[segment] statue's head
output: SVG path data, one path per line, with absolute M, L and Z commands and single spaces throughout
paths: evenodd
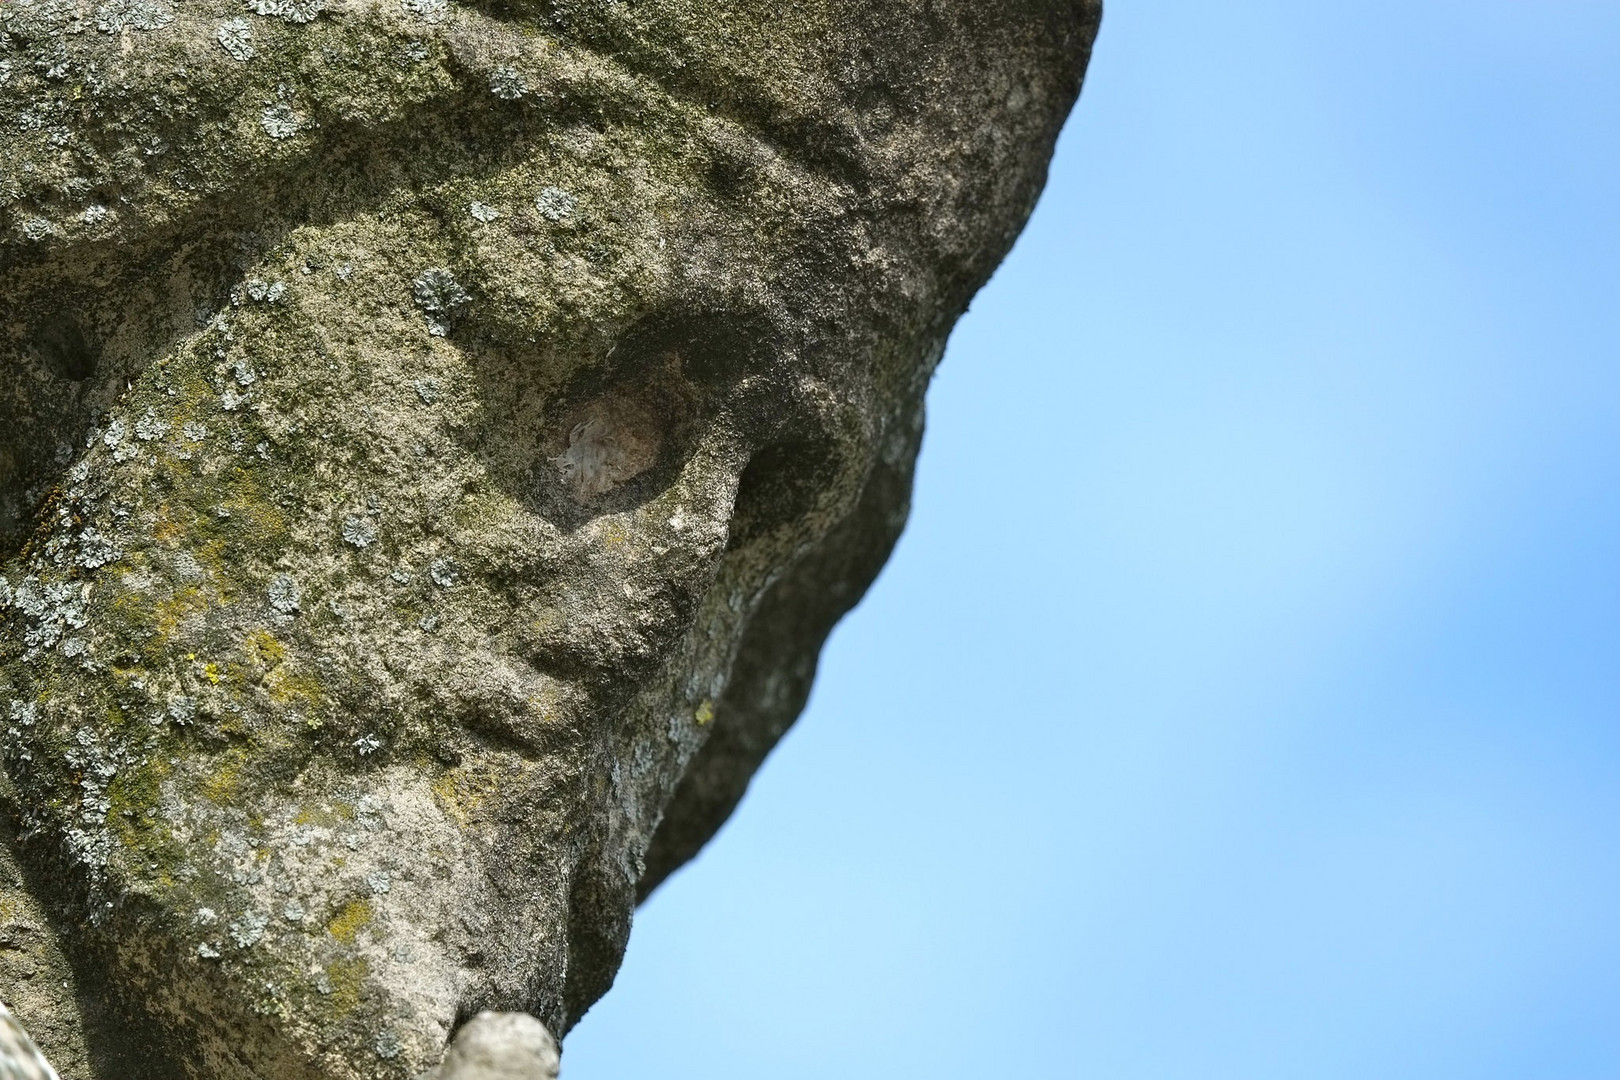
M 82 948 L 197 1076 L 412 1076 L 437 1058 L 456 1023 L 481 1009 L 532 1010 L 560 1034 L 610 983 L 649 858 L 661 876 L 725 816 L 754 764 L 801 705 L 821 637 L 872 576 L 903 520 L 924 385 L 954 319 L 1022 223 L 1077 81 L 1095 14 L 1088 4 L 1028 1 L 991 15 L 973 5 L 763 4 L 257 0 L 243 4 L 116 0 L 91 8 L 41 0 L 1 7 L 0 109 L 29 119 L 0 137 L 7 407 L 15 414 L 0 449 L 0 528 L 9 538 L 4 655 L 6 758 L 31 865 L 81 923 Z

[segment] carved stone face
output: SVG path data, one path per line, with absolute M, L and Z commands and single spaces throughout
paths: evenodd
M 1095 12 L 1033 4 L 1075 37 L 1056 46 L 1017 19 L 870 12 L 857 3 L 734 6 L 718 36 L 707 4 L 555 5 L 273 0 L 237 5 L 124 0 L 89 6 L 8 3 L 0 111 L 34 118 L 4 139 L 6 393 L 15 423 L 0 445 L 0 522 L 16 553 L 5 575 L 7 766 L 32 843 L 23 855 L 87 923 L 77 948 L 105 963 L 118 997 L 151 1015 L 171 1062 L 140 1066 L 212 1077 L 410 1077 L 437 1059 L 454 1024 L 480 1009 L 531 1010 L 561 1033 L 611 982 L 650 848 L 660 878 L 728 812 L 754 764 L 800 706 L 822 635 L 870 579 L 902 523 L 925 382 L 953 319 L 1021 222 L 1076 81 Z M 673 799 L 679 834 L 659 856 L 653 838 Z M 932 44 L 935 56 L 871 57 L 895 44 Z

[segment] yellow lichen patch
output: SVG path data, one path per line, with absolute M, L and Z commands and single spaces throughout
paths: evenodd
M 224 477 L 225 497 L 218 505 L 230 514 L 228 520 L 245 531 L 250 542 L 261 545 L 278 543 L 286 540 L 290 533 L 287 515 L 264 491 L 258 479 L 252 471 L 238 466 Z
M 327 925 L 327 931 L 336 940 L 346 945 L 352 945 L 360 931 L 371 922 L 373 915 L 371 903 L 364 898 L 356 898 L 349 901 Z
M 172 596 L 159 601 L 153 605 L 152 629 L 163 639 L 169 639 L 188 617 L 205 613 L 209 606 L 209 597 L 199 586 L 189 585 L 176 590 Z
M 150 536 L 161 544 L 172 545 L 185 535 L 185 530 L 181 524 L 173 519 L 169 514 L 169 508 L 166 506 L 160 509 L 158 521 L 151 528 Z
M 297 825 L 314 825 L 328 827 L 334 826 L 342 822 L 352 821 L 355 815 L 354 808 L 345 803 L 315 805 L 304 805 L 294 819 Z
M 458 529 L 471 533 L 484 533 L 491 532 L 512 519 L 516 511 L 516 505 L 510 498 L 497 494 L 482 493 L 465 496 L 455 510 L 455 522 Z
M 337 1015 L 345 1015 L 354 1011 L 359 1005 L 364 984 L 370 973 L 368 961 L 363 957 L 347 957 L 330 963 L 325 970 L 330 987 L 330 1002 Z
M 164 544 L 185 544 L 199 561 L 223 580 L 231 579 L 229 560 L 232 546 L 245 543 L 254 547 L 271 547 L 285 541 L 289 535 L 288 518 L 272 497 L 266 495 L 264 482 L 252 471 L 239 465 L 214 475 L 200 475 L 197 461 L 164 457 L 159 464 L 159 475 L 175 493 L 175 498 L 159 507 L 152 535 Z
M 171 871 L 182 855 L 181 849 L 166 828 L 159 812 L 162 780 L 171 770 L 162 758 L 121 770 L 109 785 L 107 795 L 109 803 L 108 824 L 121 845 L 144 862 L 157 867 L 156 882 L 163 887 L 172 886 L 175 880 Z
M 431 788 L 440 807 L 459 824 L 465 827 L 473 817 L 481 803 L 497 790 L 498 781 L 486 773 L 472 771 L 465 768 L 454 768 L 446 770 L 432 782 Z
M 150 761 L 120 770 L 108 785 L 109 819 L 115 822 L 141 818 L 156 811 L 160 800 L 160 783 L 169 770 L 163 758 L 155 758 Z
M 267 672 L 282 663 L 286 656 L 286 647 L 267 630 L 259 629 L 248 634 L 244 643 L 244 648 L 252 661 Z
M 122 708 L 115 702 L 109 702 L 104 706 L 103 715 L 107 727 L 113 731 L 123 727 L 127 718 Z
M 249 759 L 248 750 L 234 746 L 223 754 L 214 770 L 201 784 L 201 791 L 206 798 L 218 805 L 230 805 L 238 791 L 241 775 Z
M 699 706 L 695 713 L 695 720 L 701 726 L 705 726 L 714 720 L 715 712 L 714 705 L 711 700 L 705 699 Z
M 229 554 L 223 540 L 216 539 L 196 546 L 192 552 L 195 559 L 207 572 L 209 584 L 216 589 L 221 603 L 235 599 L 236 591 L 234 584 L 236 576 L 229 562 Z
M 561 611 L 554 609 L 544 609 L 529 624 L 532 632 L 539 634 L 547 634 L 566 628 L 566 618 Z
M 264 683 L 272 701 L 285 708 L 297 707 L 314 708 L 322 706 L 326 700 L 320 683 L 314 676 L 296 671 L 283 666 L 270 673 Z
M 215 401 L 215 391 L 208 381 L 193 370 L 187 370 L 177 367 L 171 371 L 177 376 L 176 386 L 179 396 L 179 404 L 173 414 L 178 427 L 185 421 L 200 419 L 200 412 L 211 411 Z M 187 438 L 187 443 L 198 441 Z

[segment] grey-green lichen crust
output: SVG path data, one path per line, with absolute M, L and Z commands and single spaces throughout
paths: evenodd
M 952 324 L 1022 227 L 1082 73 L 1098 13 L 1091 0 L 877 0 L 593 2 L 10 0 L 0 5 L 0 513 L 4 764 L 20 875 L 86 1010 L 76 1024 L 30 1020 L 27 988 L 0 986 L 68 1077 L 414 1077 L 437 1062 L 455 1025 L 482 1009 L 532 1012 L 560 1034 L 612 983 L 635 900 L 707 840 L 804 701 L 822 638 L 874 576 L 903 524 L 926 383 Z

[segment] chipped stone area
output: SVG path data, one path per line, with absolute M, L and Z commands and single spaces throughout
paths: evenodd
M 568 427 L 567 444 L 550 462 L 556 468 L 556 478 L 576 500 L 588 504 L 644 473 L 656 463 L 667 436 L 668 412 L 659 410 L 658 403 L 647 401 L 631 393 L 589 405 Z
M 0 5 L 0 600 L 0 994 L 69 1080 L 408 1080 L 478 1054 L 481 1012 L 542 1076 L 556 1066 L 546 1051 L 612 983 L 636 902 L 711 837 L 805 700 L 822 639 L 872 580 L 904 524 L 925 388 L 953 323 L 1021 229 L 1081 77 L 1098 12 L 1079 0 L 937 1 L 930 9 L 829 0 L 789 6 L 673 0 L 561 5 L 411 0 L 8 0 Z

